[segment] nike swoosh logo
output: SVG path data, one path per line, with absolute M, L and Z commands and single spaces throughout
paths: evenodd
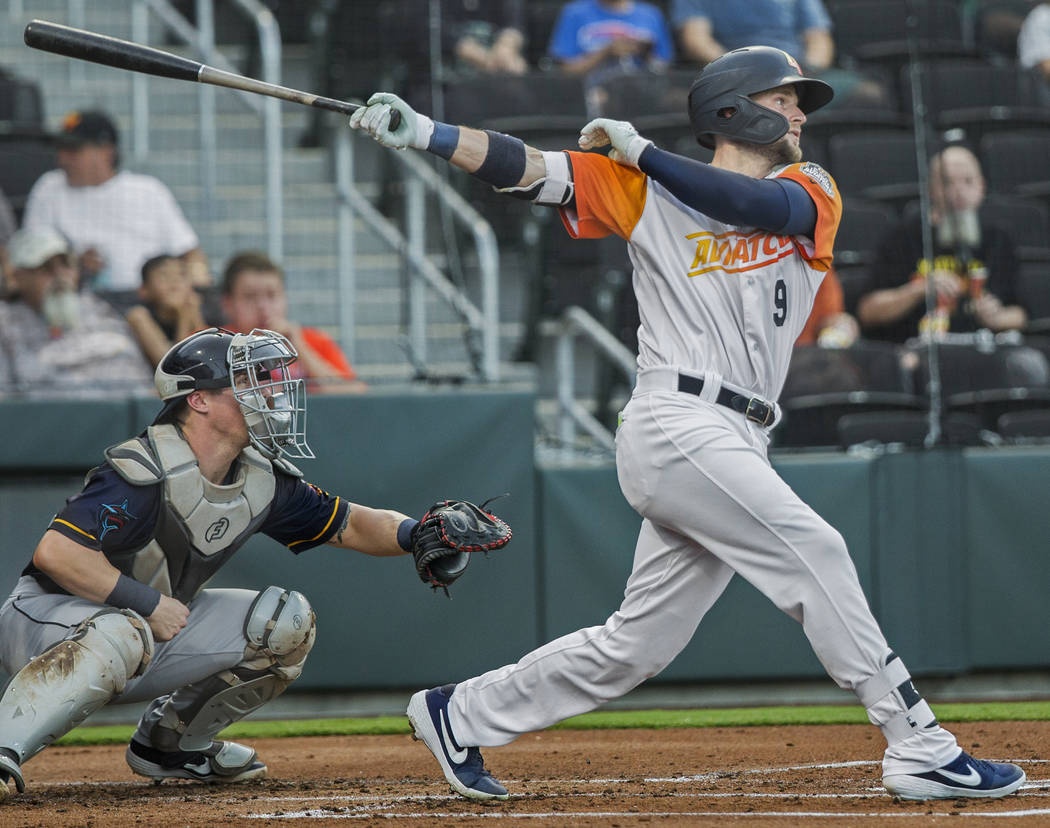
M 981 781 L 981 775 L 971 766 L 967 766 L 968 774 L 961 774 L 948 771 L 940 768 L 937 773 L 960 784 L 972 787 L 978 785 Z
M 466 761 L 468 753 L 467 748 L 460 748 L 458 751 L 453 749 L 455 743 L 451 736 L 449 726 L 447 722 L 447 710 L 442 709 L 439 718 L 440 719 L 441 737 L 444 748 L 451 762 L 458 765 Z

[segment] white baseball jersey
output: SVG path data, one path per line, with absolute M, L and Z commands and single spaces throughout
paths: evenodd
M 646 174 L 597 154 L 570 153 L 575 183 L 575 209 L 562 209 L 562 218 L 573 237 L 594 238 L 616 233 L 628 241 L 640 316 L 638 369 L 664 365 L 717 373 L 722 378 L 768 400 L 775 400 L 783 386 L 794 344 L 809 315 L 818 288 L 832 261 L 832 246 L 841 215 L 841 202 L 831 175 L 814 163 L 797 163 L 782 168 L 769 175 L 793 180 L 805 188 L 817 207 L 816 237 L 780 236 L 765 230 L 724 224 L 687 206 Z

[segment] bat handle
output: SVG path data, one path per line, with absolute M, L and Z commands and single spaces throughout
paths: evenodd
M 363 106 L 321 96 L 314 96 L 309 102 L 310 105 L 344 114 L 351 114 L 357 110 L 363 108 Z M 401 113 L 396 110 L 392 110 L 389 122 L 389 130 L 396 130 L 401 122 Z

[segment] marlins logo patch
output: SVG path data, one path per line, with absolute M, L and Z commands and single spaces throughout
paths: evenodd
M 119 531 L 128 522 L 137 518 L 127 510 L 129 500 L 125 499 L 122 504 L 116 505 L 102 504 L 99 510 L 99 530 L 98 537 L 100 541 L 111 531 Z
M 799 170 L 820 187 L 828 196 L 833 198 L 836 194 L 829 174 L 821 167 L 815 163 L 807 162 L 801 165 Z

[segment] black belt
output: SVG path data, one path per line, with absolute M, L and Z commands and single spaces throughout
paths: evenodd
M 724 386 L 719 389 L 716 399 L 717 403 L 732 409 L 742 414 L 749 420 L 764 426 L 772 425 L 776 417 L 774 406 L 760 398 L 747 396 L 733 391 Z M 678 373 L 678 391 L 699 396 L 704 386 L 704 378 Z

